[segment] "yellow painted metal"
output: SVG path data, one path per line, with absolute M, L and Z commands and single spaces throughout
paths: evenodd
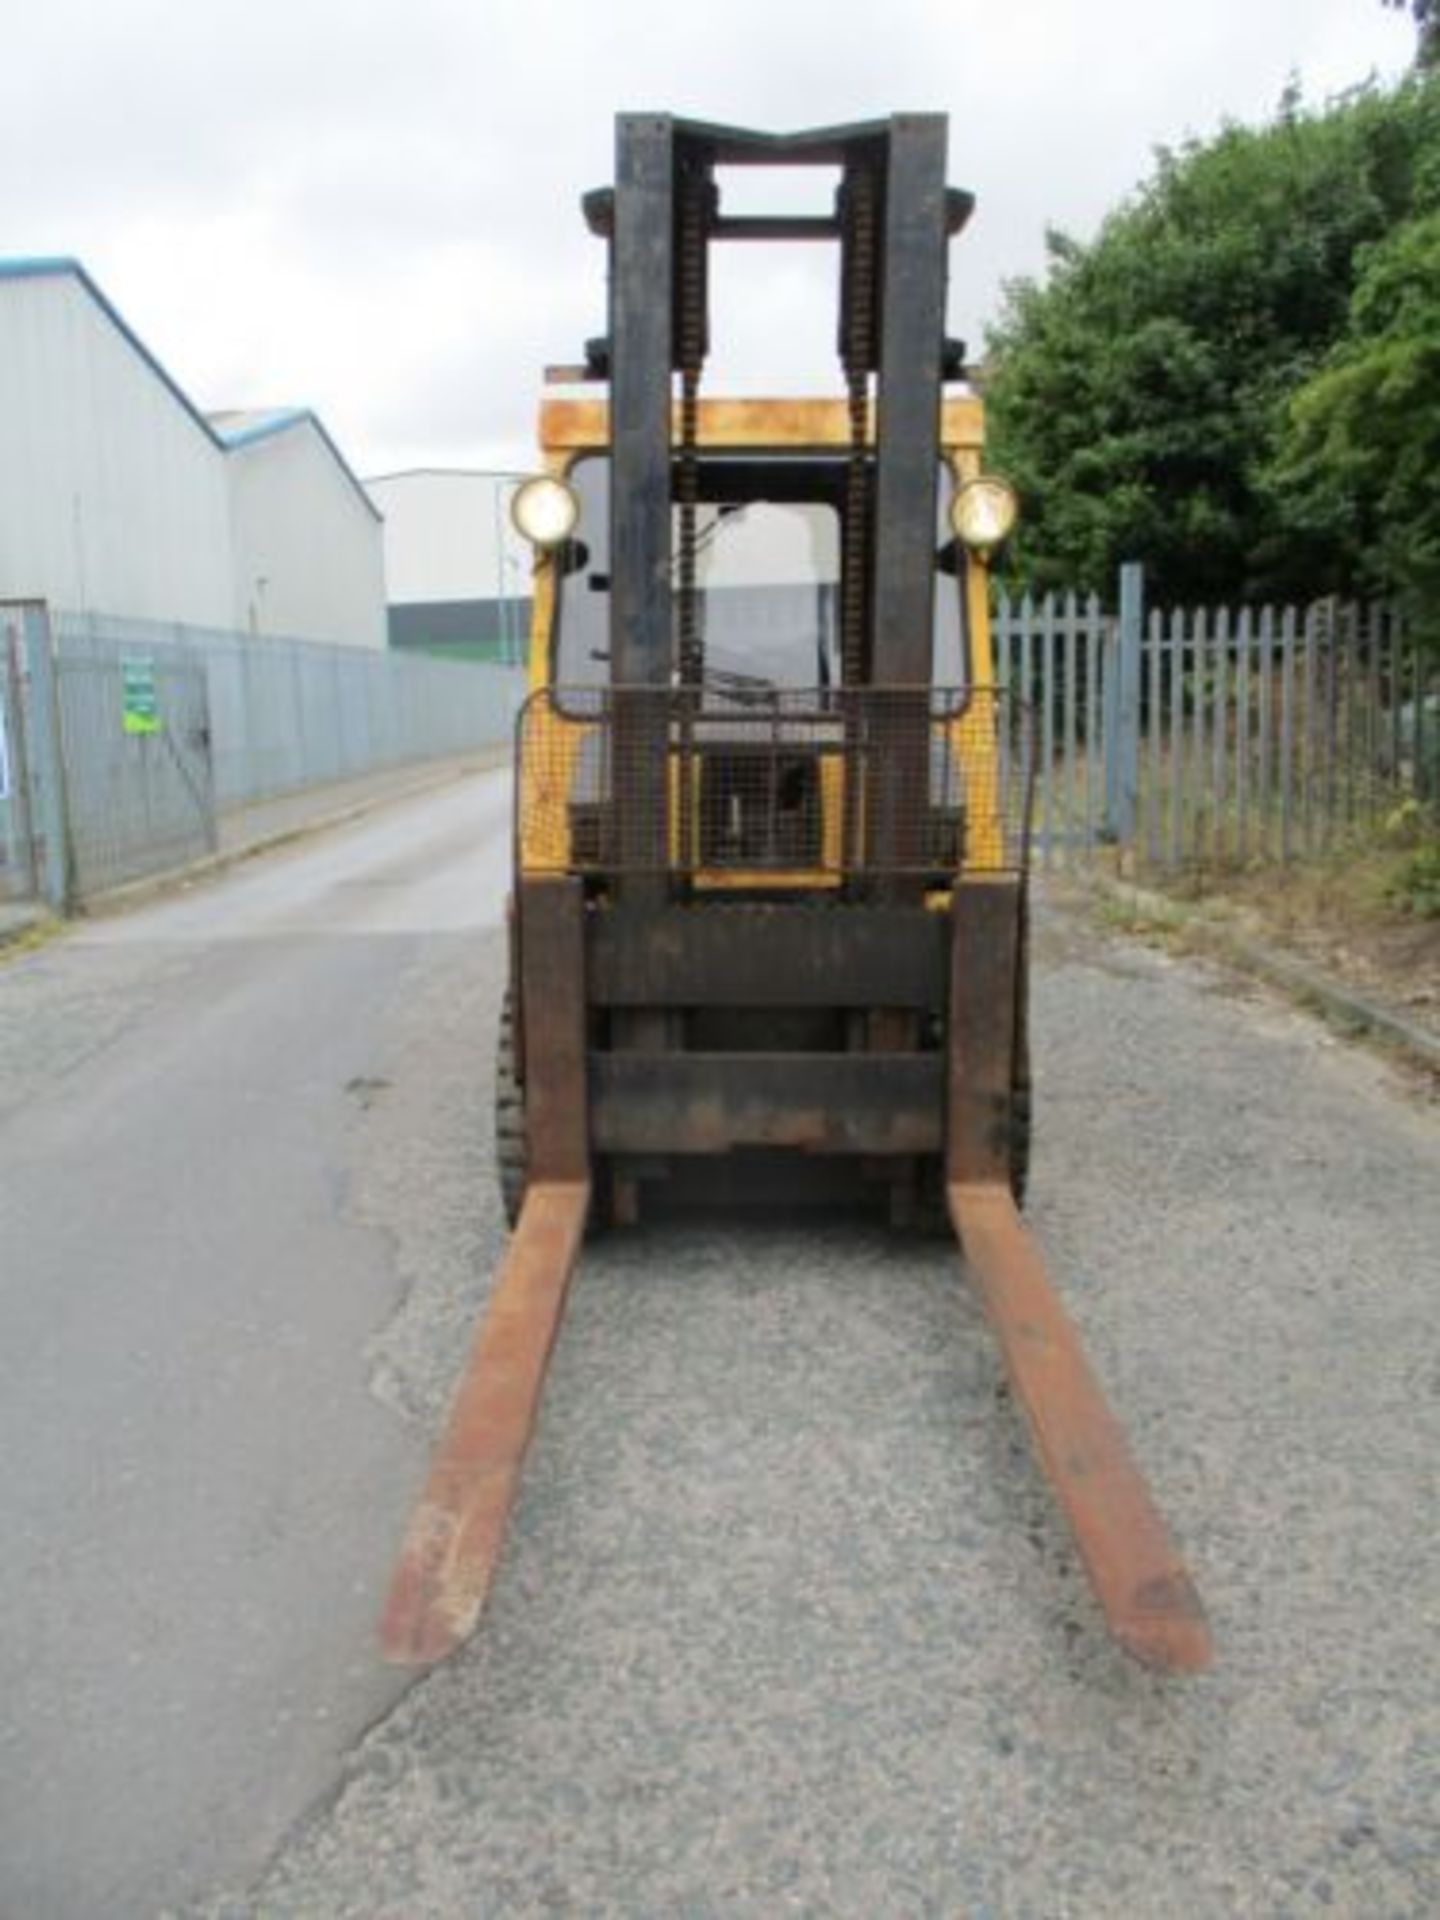
M 965 596 L 969 683 L 975 690 L 963 715 L 948 723 L 957 754 L 963 727 L 968 856 L 973 864 L 990 869 L 1004 864 L 1003 811 L 999 788 L 998 719 L 989 613 L 989 579 L 983 559 L 970 555 L 959 588 Z M 569 859 L 566 801 L 587 726 L 545 706 L 526 723 L 542 731 L 521 767 L 519 847 L 522 871 L 557 871 Z M 850 432 L 846 403 L 835 399 L 710 399 L 699 404 L 698 442 L 702 446 L 801 450 L 845 446 Z M 821 767 L 822 869 L 779 873 L 704 869 L 691 875 L 696 889 L 722 891 L 750 888 L 828 891 L 840 885 L 845 772 L 838 760 L 824 759 Z M 545 398 L 540 406 L 541 469 L 562 476 L 582 453 L 603 450 L 608 443 L 608 404 L 596 399 Z M 558 578 L 554 557 L 537 553 L 533 565 L 528 684 L 533 694 L 550 685 Z M 941 445 L 958 486 L 980 472 L 984 435 L 983 404 L 976 395 L 948 396 L 942 406 Z M 678 764 L 671 760 L 670 858 L 683 865 L 679 843 Z
M 963 769 L 966 793 L 967 861 L 979 871 L 995 871 L 1004 865 L 1005 842 L 1000 783 L 998 730 L 1004 719 L 994 688 L 994 663 L 989 621 L 989 572 L 983 558 L 971 554 L 967 559 L 964 588 L 967 598 L 967 624 L 973 692 L 964 717 L 951 723 L 957 759 Z M 960 753 L 962 725 L 965 751 Z
M 563 872 L 570 863 L 568 809 L 581 743 L 588 728 L 564 717 L 549 701 L 534 700 L 527 710 L 524 727 L 528 750 L 520 755 L 520 774 L 518 851 L 522 872 Z
M 821 863 L 837 881 L 842 865 L 845 793 L 845 771 L 842 761 L 835 756 L 823 755 L 820 766 L 821 833 Z
M 788 891 L 835 890 L 841 885 L 840 864 L 844 770 L 831 755 L 820 758 L 822 869 L 758 870 L 704 868 L 698 866 L 701 771 L 698 756 L 690 764 L 692 841 L 682 852 L 680 794 L 683 755 L 677 752 L 669 754 L 669 842 L 671 863 L 688 869 L 696 891 L 731 891 L 759 888 Z
M 972 685 L 989 687 L 995 685 L 995 666 L 989 609 L 990 602 L 988 565 L 983 558 L 974 554 L 967 556 L 965 580 L 966 604 L 966 626 L 969 637 L 969 657 L 970 681 Z
M 731 399 L 716 398 L 699 402 L 698 444 L 713 447 L 745 446 L 760 449 L 821 449 L 849 445 L 850 430 L 848 406 L 844 400 L 763 398 Z M 608 445 L 608 404 L 604 400 L 545 398 L 540 406 L 539 441 L 548 454 L 600 449 Z M 946 397 L 941 414 L 941 445 L 946 450 L 979 449 L 983 442 L 983 405 L 976 395 Z M 679 438 L 679 405 L 673 413 L 675 438 Z M 870 434 L 873 439 L 874 413 L 870 412 Z
M 694 845 L 686 847 L 681 842 L 682 820 L 681 800 L 682 756 L 671 751 L 667 756 L 668 859 L 672 867 L 688 866 L 694 859 Z M 693 823 L 698 817 L 700 782 L 700 770 L 698 764 L 692 764 L 690 784 L 692 807 L 690 818 Z
M 556 570 L 553 557 L 546 555 L 537 557 L 532 572 L 532 608 L 527 683 L 531 693 L 542 691 L 550 682 L 550 637 L 555 610 Z
M 827 873 L 816 870 L 756 871 L 702 869 L 692 876 L 692 884 L 697 892 L 799 892 L 839 891 L 843 877 L 836 872 Z

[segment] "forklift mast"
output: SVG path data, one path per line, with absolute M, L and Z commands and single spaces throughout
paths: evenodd
M 619 685 L 667 684 L 675 665 L 683 681 L 694 660 L 671 661 L 677 594 L 682 642 L 694 576 L 687 576 L 683 518 L 695 440 L 695 402 L 709 338 L 709 247 L 715 242 L 836 241 L 839 248 L 839 352 L 850 410 L 851 460 L 845 510 L 842 657 L 849 684 L 922 685 L 928 680 L 941 380 L 963 372 L 963 349 L 944 335 L 948 239 L 965 225 L 974 199 L 945 185 L 946 125 L 943 114 L 910 114 L 859 125 L 791 135 L 770 135 L 652 115 L 625 114 L 617 122 L 616 185 L 585 196 L 586 220 L 609 244 L 609 336 L 589 352 L 610 374 L 612 489 L 612 676 Z M 717 168 L 742 166 L 839 168 L 832 216 L 725 216 L 716 179 Z M 672 556 L 671 498 L 682 505 L 682 552 Z M 680 444 L 672 451 L 673 376 L 680 381 Z M 871 375 L 875 376 L 873 455 L 867 449 Z
M 615 185 L 583 196 L 586 223 L 609 245 L 609 333 L 587 345 L 587 364 L 610 382 L 610 675 L 615 688 L 696 688 L 705 676 L 704 643 L 696 610 L 697 398 L 709 341 L 709 247 L 717 242 L 836 242 L 839 248 L 837 352 L 845 377 L 849 433 L 841 526 L 840 659 L 842 687 L 921 690 L 930 680 L 942 381 L 963 376 L 963 347 L 944 331 L 948 242 L 968 220 L 974 196 L 946 187 L 946 117 L 925 113 L 790 135 L 771 135 L 647 113 L 618 116 Z M 665 707 L 628 698 L 615 707 L 615 757 L 631 772 L 613 797 L 622 865 L 653 877 L 619 881 L 627 892 L 653 891 L 668 846 Z M 915 835 L 927 748 L 926 711 L 914 700 L 877 709 L 874 728 L 877 782 L 868 802 L 869 846 L 882 862 L 914 864 L 899 841 Z M 835 169 L 839 177 L 830 215 L 728 216 L 716 172 L 746 166 Z M 852 811 L 846 838 L 853 847 L 862 831 Z

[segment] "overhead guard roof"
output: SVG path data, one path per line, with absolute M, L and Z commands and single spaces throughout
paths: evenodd
M 841 164 L 857 146 L 885 143 L 893 123 L 889 118 L 789 133 L 772 133 L 675 117 L 671 123 L 677 136 L 705 147 L 717 163 L 727 165 L 812 165 Z M 899 115 L 898 119 L 944 117 Z
M 885 149 L 895 125 L 946 122 L 947 115 L 935 113 L 902 113 L 880 119 L 788 133 L 772 133 L 655 113 L 622 113 L 616 123 L 630 121 L 668 123 L 678 143 L 701 149 L 709 163 L 727 166 L 842 166 L 866 148 Z M 836 221 L 827 217 L 791 218 L 768 216 L 748 219 L 721 219 L 711 230 L 711 238 L 838 238 Z M 613 229 L 613 187 L 604 187 L 582 194 L 581 203 L 587 225 L 598 237 L 610 239 Z M 951 188 L 946 193 L 946 230 L 952 238 L 963 229 L 975 206 L 974 194 Z

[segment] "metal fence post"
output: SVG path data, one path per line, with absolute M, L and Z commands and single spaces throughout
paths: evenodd
M 32 812 L 21 622 L 18 608 L 0 605 L 0 805 L 8 800 L 9 816 L 5 857 L 22 868 L 25 897 L 37 898 L 41 889 Z
M 1133 843 L 1138 804 L 1141 658 L 1143 638 L 1144 606 L 1143 566 L 1133 562 L 1121 565 L 1119 583 L 1119 613 L 1105 688 L 1105 838 L 1126 847 Z
M 48 607 L 40 603 L 26 603 L 19 609 L 30 695 L 27 736 L 32 788 L 34 826 L 44 852 L 39 878 L 44 899 L 56 914 L 68 914 L 74 902 L 69 803 L 59 702 L 59 688 Z

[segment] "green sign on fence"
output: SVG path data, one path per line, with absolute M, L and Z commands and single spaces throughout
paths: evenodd
M 122 724 L 124 733 L 134 735 L 151 735 L 161 731 L 161 719 L 156 684 L 154 663 L 151 658 L 123 658 L 121 664 L 122 688 Z

